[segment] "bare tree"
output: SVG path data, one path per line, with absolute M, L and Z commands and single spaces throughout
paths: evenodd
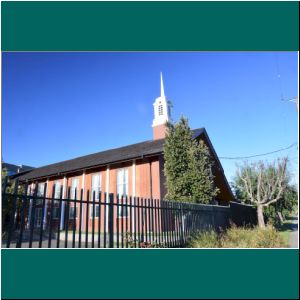
M 259 162 L 253 163 L 250 165 L 245 161 L 243 165 L 238 167 L 237 175 L 240 179 L 239 181 L 240 187 L 244 190 L 246 194 L 248 199 L 257 207 L 257 212 L 258 224 L 260 228 L 265 228 L 265 225 L 263 213 L 264 208 L 277 201 L 281 198 L 287 187 L 287 168 L 288 158 L 284 157 L 275 161 L 271 164 L 268 164 L 261 161 Z

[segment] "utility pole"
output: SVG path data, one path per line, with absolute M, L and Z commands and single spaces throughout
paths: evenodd
M 296 106 L 297 111 L 298 113 L 298 97 L 294 97 L 286 101 L 293 102 L 294 102 Z
M 297 112 L 298 112 L 298 98 L 296 95 L 295 97 L 288 99 L 283 99 L 281 100 L 287 102 L 291 102 L 295 103 Z

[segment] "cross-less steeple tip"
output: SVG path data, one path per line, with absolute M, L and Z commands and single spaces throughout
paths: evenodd
M 159 96 L 164 97 L 165 97 L 164 89 L 163 78 L 162 72 L 160 73 L 161 85 L 161 95 Z

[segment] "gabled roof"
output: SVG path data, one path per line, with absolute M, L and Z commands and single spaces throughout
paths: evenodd
M 22 176 L 20 176 L 20 180 L 25 180 L 38 178 L 52 176 L 75 171 L 119 162 L 128 161 L 128 160 L 146 157 L 162 153 L 163 149 L 164 139 L 160 139 L 156 140 L 151 140 L 122 147 L 108 150 L 60 162 L 44 166 L 37 168 L 26 174 Z M 193 137 L 195 138 L 202 134 L 205 130 L 204 128 L 201 128 L 193 130 Z

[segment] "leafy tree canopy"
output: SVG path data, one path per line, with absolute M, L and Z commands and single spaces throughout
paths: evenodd
M 233 181 L 232 185 L 236 198 L 244 203 L 257 205 L 257 203 L 253 202 L 250 197 L 246 187 L 250 190 L 253 195 L 258 195 L 258 188 L 261 190 L 269 190 L 273 185 L 273 194 L 269 193 L 272 197 L 276 199 L 279 192 L 279 187 L 284 187 L 278 200 L 265 207 L 263 211 L 266 219 L 275 225 L 280 223 L 280 217 L 285 218 L 296 208 L 298 201 L 298 195 L 297 188 L 290 183 L 290 174 L 287 169 L 283 174 L 283 175 L 281 184 L 276 186 L 276 182 L 279 182 L 278 164 L 273 163 L 269 164 L 261 162 L 255 165 L 250 165 L 246 163 L 242 166 Z M 249 180 L 246 186 L 244 181 L 247 177 Z M 268 201 L 273 199 L 269 197 Z M 273 178 L 275 180 L 269 180 Z M 257 167 L 259 165 L 259 170 Z
M 177 124 L 167 123 L 167 128 L 168 128 L 164 146 L 164 160 L 165 158 L 164 172 L 166 179 L 166 184 L 167 192 L 166 199 L 173 200 L 184 201 L 198 203 L 210 203 L 217 194 L 218 190 L 214 184 L 214 178 L 212 171 L 213 162 L 208 148 L 203 141 L 194 139 L 192 137 L 192 131 L 189 126 L 188 121 L 185 117 L 181 117 Z

